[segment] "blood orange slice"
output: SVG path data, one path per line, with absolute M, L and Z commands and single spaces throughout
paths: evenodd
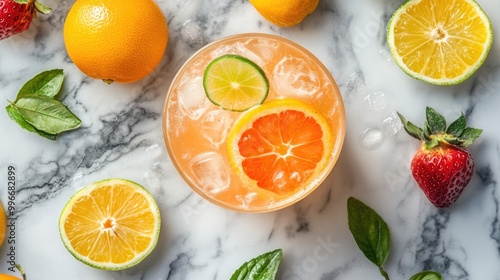
M 228 149 L 231 165 L 240 176 L 246 185 L 264 190 L 279 195 L 290 195 L 304 188 L 324 171 L 327 165 L 333 149 L 333 142 L 332 129 L 322 114 L 306 102 L 290 98 L 285 98 L 268 102 L 253 108 L 243 114 L 236 122 L 228 138 Z

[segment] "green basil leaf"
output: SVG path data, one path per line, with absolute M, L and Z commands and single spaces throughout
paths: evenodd
M 30 95 L 26 95 L 18 100 L 15 105 L 23 118 L 29 123 L 39 130 L 43 131 L 50 134 L 57 134 L 61 132 L 77 128 L 81 125 L 81 121 L 65 106 L 59 101 L 46 96 Z
M 53 97 L 60 91 L 64 78 L 64 74 L 62 69 L 55 69 L 46 71 L 40 73 L 25 83 L 19 91 L 18 95 L 16 99 L 20 99 L 22 96 L 32 94 L 40 95 L 44 96 Z
M 347 204 L 349 228 L 357 244 L 360 249 L 368 259 L 381 269 L 388 256 L 390 248 L 390 231 L 385 221 L 371 208 L 359 200 L 353 197 L 350 197 Z
M 265 253 L 245 263 L 238 269 L 234 273 L 229 280 L 274 280 L 283 254 L 281 248 L 273 251 Z
M 435 110 L 433 108 L 427 107 L 426 108 L 426 119 L 432 134 L 437 134 L 445 132 L 446 128 L 446 121 L 444 117 Z
M 423 271 L 421 272 L 416 274 L 409 279 L 411 280 L 442 280 L 442 276 L 438 272 L 430 271 Z
M 19 112 L 15 106 L 11 105 L 10 105 L 5 108 L 10 118 L 14 121 L 20 126 L 24 129 L 31 132 L 36 133 L 41 136 L 50 140 L 56 140 L 56 135 L 50 134 L 39 130 L 25 120 L 24 119 Z

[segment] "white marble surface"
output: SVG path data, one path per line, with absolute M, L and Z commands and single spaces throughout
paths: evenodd
M 458 86 L 441 87 L 429 85 L 406 76 L 391 59 L 385 40 L 385 30 L 388 19 L 402 0 L 321 0 L 318 9 L 299 25 L 284 29 L 265 22 L 247 0 L 158 0 L 170 29 L 168 49 L 160 65 L 153 74 L 136 83 L 107 85 L 87 78 L 72 64 L 65 50 L 62 35 L 63 20 L 73 1 L 44 0 L 54 10 L 51 15 L 38 17 L 27 32 L 0 42 L 0 104 L 3 108 L 27 79 L 44 70 L 62 67 L 66 74 L 62 101 L 83 120 L 82 128 L 65 134 L 54 143 L 21 129 L 0 111 L 1 136 L 0 141 L 0 200 L 7 204 L 7 167 L 13 165 L 17 171 L 15 249 L 16 261 L 23 265 L 30 279 L 122 279 L 217 280 L 228 279 L 236 268 L 246 260 L 276 248 L 283 248 L 284 256 L 277 279 L 295 280 L 314 279 L 382 279 L 376 267 L 367 261 L 357 247 L 347 227 L 346 199 L 354 195 L 376 209 L 387 222 L 392 232 L 392 248 L 385 267 L 392 279 L 406 279 L 422 269 L 438 270 L 447 279 L 500 280 L 500 194 L 497 183 L 500 178 L 500 135 L 497 122 L 500 116 L 500 45 L 496 39 L 485 63 L 473 77 Z M 204 201 L 185 184 L 172 165 L 164 146 L 161 127 L 163 102 L 173 77 L 184 61 L 199 48 L 216 39 L 243 32 L 260 32 L 280 35 L 301 44 L 317 56 L 336 78 L 345 100 L 348 124 L 345 144 L 338 163 L 329 177 L 312 195 L 295 205 L 273 213 L 261 214 L 244 214 L 222 209 Z M 124 177 L 141 183 L 153 193 L 161 208 L 163 226 L 158 246 L 142 263 L 131 269 L 118 272 L 107 272 L 91 268 L 74 259 L 65 249 L 59 237 L 57 222 L 62 208 L 73 193 L 84 185 L 107 177 Z M 485 129 L 481 138 L 471 146 L 477 169 L 469 186 L 454 206 L 446 210 L 438 210 L 431 205 L 416 186 L 409 172 L 409 161 L 418 144 L 404 133 L 393 119 L 396 109 L 419 125 L 423 123 L 424 106 L 431 106 L 443 112 L 448 119 L 465 112 L 472 126 Z M 496 0 L 477 0 L 492 19 L 496 37 L 500 36 L 500 2 Z M 8 246 L 0 248 L 0 271 L 7 271 Z M 366 134 L 382 137 L 380 142 L 363 141 Z

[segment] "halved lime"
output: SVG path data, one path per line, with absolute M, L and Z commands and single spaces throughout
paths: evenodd
M 269 82 L 263 70 L 254 62 L 242 56 L 232 54 L 228 54 L 215 59 L 209 64 L 205 70 L 203 84 L 208 99 L 214 104 L 226 110 L 235 111 L 244 111 L 258 104 L 263 103 L 267 96 L 269 91 Z

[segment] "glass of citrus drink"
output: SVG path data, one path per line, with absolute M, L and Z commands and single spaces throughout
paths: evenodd
M 207 45 L 194 54 L 181 68 L 173 80 L 165 101 L 163 117 L 163 132 L 167 149 L 173 163 L 182 177 L 194 191 L 209 201 L 228 209 L 244 212 L 269 212 L 288 206 L 304 198 L 321 184 L 331 171 L 339 156 L 344 141 L 346 125 L 344 104 L 337 85 L 327 68 L 311 53 L 299 45 L 285 38 L 267 34 L 249 33 L 227 37 Z

